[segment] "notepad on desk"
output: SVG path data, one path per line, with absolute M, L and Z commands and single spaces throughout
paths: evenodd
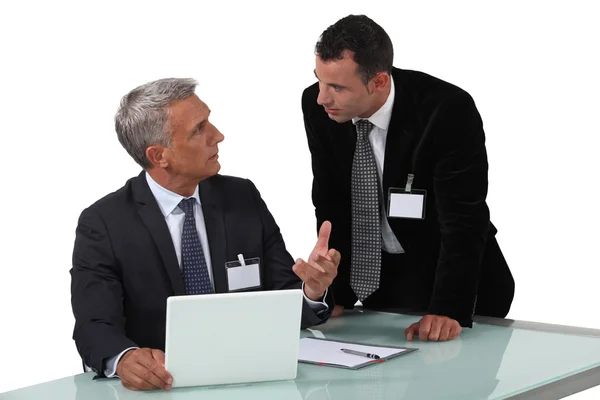
M 394 347 L 355 343 L 343 341 L 337 341 L 328 339 L 314 338 L 300 338 L 299 355 L 299 361 L 301 362 L 342 368 L 357 369 L 380 362 L 382 362 L 398 356 L 407 354 L 416 350 L 412 348 Z M 349 353 L 361 353 L 364 355 L 351 354 Z

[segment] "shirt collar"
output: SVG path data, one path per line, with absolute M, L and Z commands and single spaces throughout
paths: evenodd
M 188 197 L 184 197 L 165 188 L 160 185 L 146 172 L 146 179 L 150 189 L 155 198 L 164 217 L 166 217 L 172 213 L 178 206 L 181 200 Z M 194 192 L 191 197 L 195 198 L 199 205 L 201 204 L 199 196 L 199 190 L 197 185 Z
M 390 92 L 386 101 L 383 106 L 367 119 L 369 121 L 374 125 L 382 130 L 387 131 L 388 129 L 392 114 L 393 106 L 395 98 L 395 87 L 393 78 L 390 74 L 391 82 L 391 87 Z M 353 124 L 355 124 L 360 120 L 365 118 L 356 117 L 352 119 Z

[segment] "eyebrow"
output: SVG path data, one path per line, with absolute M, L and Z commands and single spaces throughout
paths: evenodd
M 346 86 L 340 84 L 334 83 L 328 83 L 327 85 L 331 87 L 346 88 Z M 313 71 L 316 78 L 320 81 L 320 80 L 316 72 L 316 69 L 313 70 Z

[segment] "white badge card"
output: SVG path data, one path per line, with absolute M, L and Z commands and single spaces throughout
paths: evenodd
M 426 190 L 413 189 L 409 193 L 404 189 L 396 188 L 389 188 L 388 204 L 388 216 L 394 218 L 421 219 L 425 219 Z
M 256 258 L 244 259 L 242 254 L 238 254 L 238 260 L 227 262 L 225 266 L 227 274 L 228 292 L 233 292 L 261 288 L 260 265 L 260 258 Z

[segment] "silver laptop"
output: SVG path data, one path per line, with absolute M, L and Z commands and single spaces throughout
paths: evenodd
M 167 299 L 166 337 L 165 350 L 165 368 L 174 377 L 172 387 L 200 386 L 295 379 L 297 372 L 303 295 L 301 289 L 280 290 L 202 295 L 172 296 Z

